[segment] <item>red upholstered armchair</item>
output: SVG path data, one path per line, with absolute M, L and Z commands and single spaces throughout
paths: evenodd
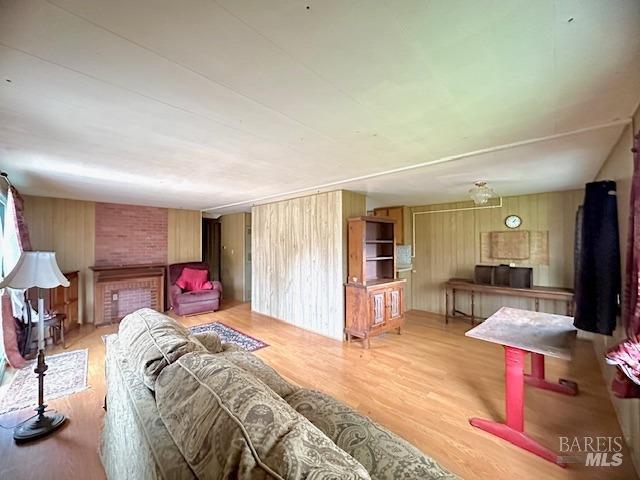
M 209 274 L 209 268 L 207 263 L 203 262 L 189 262 L 169 265 L 167 278 L 168 286 L 168 297 L 170 304 L 176 314 L 181 315 L 189 315 L 215 311 L 219 309 L 222 296 L 222 286 L 220 282 L 216 281 L 211 282 L 213 285 L 213 289 L 188 292 L 181 289 L 176 283 L 184 268 L 188 267 L 192 269 L 207 270 L 207 278 Z

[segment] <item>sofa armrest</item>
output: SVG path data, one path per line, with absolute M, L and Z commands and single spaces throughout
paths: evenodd
M 222 293 L 223 291 L 221 282 L 217 281 L 212 281 L 213 289 L 214 290 L 218 290 L 220 293 L 220 297 L 222 300 Z
M 220 339 L 218 335 L 214 332 L 205 331 L 203 332 L 192 334 L 210 353 L 219 353 L 224 350 Z
M 181 288 L 179 286 L 175 285 L 171 285 L 169 291 L 169 297 L 171 304 L 173 308 L 176 297 L 183 293 Z
M 238 345 L 230 342 L 223 342 L 221 345 L 222 352 L 246 352 L 246 350 Z

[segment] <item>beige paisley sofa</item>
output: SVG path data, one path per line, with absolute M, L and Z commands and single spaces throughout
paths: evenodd
M 106 338 L 107 407 L 101 441 L 100 452 L 107 477 L 114 480 L 131 479 L 294 479 L 327 480 L 350 479 L 398 480 L 449 479 L 455 477 L 406 441 L 326 394 L 292 385 L 256 356 L 230 344 L 222 344 L 214 333 L 194 334 L 171 318 L 149 309 L 143 309 L 125 317 L 120 326 L 119 333 Z

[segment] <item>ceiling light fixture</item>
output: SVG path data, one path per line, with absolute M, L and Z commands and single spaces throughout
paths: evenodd
M 469 195 L 476 205 L 484 205 L 488 203 L 489 199 L 497 196 L 494 190 L 487 186 L 487 181 L 476 181 L 473 186 L 469 191 Z

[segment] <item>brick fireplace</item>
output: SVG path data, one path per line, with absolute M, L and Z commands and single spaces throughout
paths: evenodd
M 94 273 L 94 317 L 96 325 L 119 322 L 126 315 L 140 308 L 148 307 L 158 311 L 164 311 L 164 287 L 165 265 L 136 265 L 112 267 L 105 267 L 97 266 L 91 267 Z
M 140 308 L 148 307 L 160 311 L 164 311 L 164 278 L 167 259 L 168 231 L 168 210 L 163 208 L 105 203 L 95 203 L 95 266 L 90 268 L 94 271 L 94 320 L 96 325 L 119 322 L 126 315 Z

